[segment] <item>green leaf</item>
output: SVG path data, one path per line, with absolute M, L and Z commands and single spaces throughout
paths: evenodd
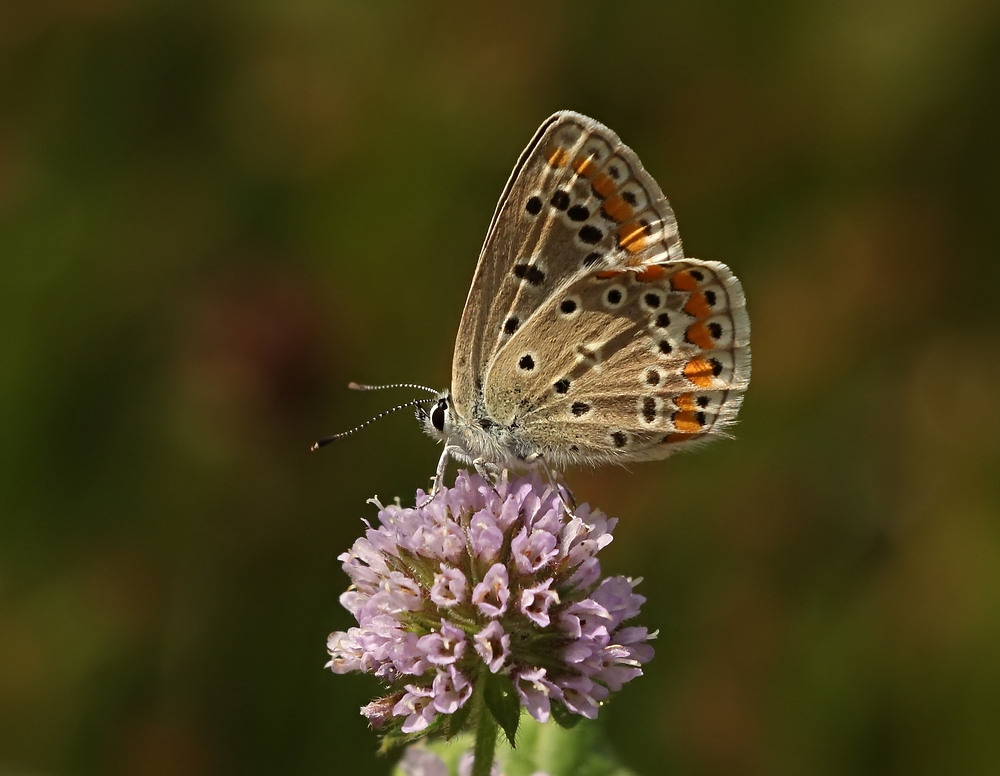
M 513 683 L 508 677 L 489 673 L 485 678 L 485 701 L 487 707 L 503 730 L 511 747 L 514 748 L 520 715 L 520 703 Z

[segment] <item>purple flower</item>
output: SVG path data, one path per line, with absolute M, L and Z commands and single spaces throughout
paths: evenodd
M 555 488 L 535 474 L 491 483 L 476 474 L 460 472 L 453 487 L 440 490 L 432 501 L 417 493 L 418 508 L 379 505 L 378 521 L 339 558 L 353 585 L 339 600 L 357 621 L 356 627 L 329 635 L 330 668 L 334 673 L 367 672 L 384 682 L 388 694 L 361 709 L 373 728 L 387 732 L 419 735 L 437 730 L 470 701 L 478 684 L 491 674 L 510 683 L 522 705 L 540 723 L 551 717 L 554 708 L 593 718 L 611 693 L 642 673 L 642 666 L 653 657 L 649 630 L 626 623 L 638 615 L 644 599 L 633 591 L 637 582 L 621 576 L 602 579 L 597 553 L 610 543 L 616 521 L 582 504 L 571 516 Z
M 432 687 L 434 695 L 434 705 L 436 710 L 444 714 L 452 714 L 465 704 L 472 692 L 472 684 L 453 665 L 444 670 L 439 670 L 434 680 Z
M 441 627 L 438 631 L 419 638 L 417 642 L 418 648 L 426 657 L 429 662 L 438 666 L 454 664 L 463 654 L 466 646 L 465 632 L 460 628 L 451 624 L 446 620 L 441 620 Z
M 588 677 L 580 675 L 562 679 L 556 683 L 560 690 L 562 702 L 569 711 L 591 719 L 596 719 L 600 703 L 609 696 L 608 690 Z
M 559 597 L 557 593 L 550 589 L 553 581 L 551 577 L 534 586 L 523 589 L 520 595 L 519 610 L 541 628 L 547 627 L 550 622 L 549 610 L 553 604 L 559 604 Z
M 427 728 L 435 714 L 434 700 L 435 696 L 433 689 L 421 687 L 416 685 L 405 685 L 406 692 L 393 708 L 393 715 L 406 717 L 401 726 L 402 733 L 418 732 Z
M 484 562 L 492 562 L 497 559 L 503 546 L 504 536 L 493 514 L 484 509 L 473 515 L 469 523 L 468 532 L 469 540 L 472 550 L 479 559 Z
M 503 666 L 509 652 L 510 636 L 504 632 L 502 625 L 497 621 L 493 621 L 474 636 L 475 649 L 491 673 L 497 673 Z
M 496 563 L 489 568 L 482 581 L 473 589 L 472 602 L 478 606 L 480 612 L 488 617 L 495 618 L 505 612 L 510 595 L 508 571 L 502 564 Z
M 527 528 L 523 528 L 512 541 L 511 548 L 516 568 L 521 574 L 530 575 L 540 570 L 559 555 L 557 544 L 559 538 L 551 532 L 535 528 L 529 533 Z
M 515 686 L 522 704 L 537 721 L 545 723 L 549 716 L 552 699 L 561 700 L 562 694 L 558 687 L 546 678 L 546 668 L 536 667 L 521 670 L 515 673 L 514 678 Z
M 442 563 L 439 572 L 435 574 L 430 593 L 431 601 L 439 607 L 444 608 L 450 608 L 464 602 L 468 595 L 468 590 L 465 575 L 458 569 Z
M 366 652 L 361 640 L 362 632 L 360 628 L 352 628 L 346 632 L 333 632 L 328 638 L 327 648 L 332 657 L 327 666 L 335 673 L 341 674 L 350 672 L 371 670 L 374 666 L 364 667 Z

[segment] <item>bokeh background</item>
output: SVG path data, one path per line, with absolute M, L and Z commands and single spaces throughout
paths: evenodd
M 404 412 L 312 457 L 312 439 L 360 423 L 396 398 L 347 392 L 348 380 L 448 383 L 454 334 L 486 226 L 511 166 L 539 123 L 557 108 L 575 108 L 611 125 L 637 152 L 672 200 L 689 256 L 724 259 L 744 281 L 753 326 L 754 374 L 736 439 L 664 462 L 568 476 L 578 495 L 622 519 L 604 568 L 644 578 L 644 623 L 661 630 L 656 660 L 603 713 L 609 736 L 625 763 L 646 774 L 994 774 L 1000 771 L 1000 357 L 997 225 L 1000 221 L 1000 6 L 987 0 L 710 3 L 406 3 L 41 0 L 0 4 L 0 774 L 307 774 L 388 771 L 358 710 L 376 684 L 324 672 L 326 633 L 351 624 L 336 600 L 347 583 L 336 558 L 360 532 L 370 496 L 409 498 L 430 476 L 439 451 Z

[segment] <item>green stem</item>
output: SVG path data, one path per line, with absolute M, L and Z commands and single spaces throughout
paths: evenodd
M 498 730 L 498 725 L 486 705 L 484 697 L 485 686 L 486 682 L 481 678 L 476 687 L 476 702 L 478 717 L 474 750 L 474 761 L 471 776 L 489 776 L 494 759 L 495 748 Z

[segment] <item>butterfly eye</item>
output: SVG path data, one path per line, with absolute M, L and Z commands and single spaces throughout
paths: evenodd
M 439 431 L 443 431 L 447 409 L 447 400 L 443 398 L 438 401 L 436 406 L 431 413 L 431 420 L 433 427 Z

